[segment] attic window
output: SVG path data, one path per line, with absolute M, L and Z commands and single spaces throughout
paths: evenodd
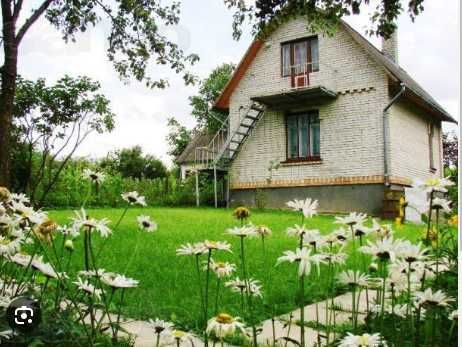
M 287 77 L 293 74 L 305 74 L 311 72 L 319 71 L 319 60 L 318 39 L 317 36 L 314 37 L 305 38 L 294 41 L 283 43 L 281 46 L 281 69 L 282 77 Z

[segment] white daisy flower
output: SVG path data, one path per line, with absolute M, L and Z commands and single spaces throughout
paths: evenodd
M 188 243 L 182 245 L 176 250 L 176 254 L 179 255 L 194 255 L 196 256 L 201 255 L 207 253 L 208 249 L 205 246 L 203 242 L 199 242 L 194 244 Z
M 108 219 L 104 218 L 100 220 L 97 220 L 93 218 L 88 218 L 86 212 L 82 207 L 81 212 L 75 211 L 75 217 L 72 219 L 73 223 L 73 227 L 75 230 L 79 230 L 83 227 L 89 228 L 90 230 L 100 232 L 101 237 L 105 238 L 109 236 L 112 232 L 108 225 L 110 222 Z
M 458 320 L 458 311 L 457 309 L 453 311 L 449 314 L 449 317 L 448 315 L 449 320 L 456 321 Z
M 424 260 L 427 258 L 428 249 L 424 248 L 422 248 L 422 243 L 419 243 L 415 245 L 411 243 L 412 242 L 406 240 L 406 241 L 401 242 L 400 245 L 398 253 L 399 257 L 405 260 L 406 262 L 411 263 Z
M 156 222 L 151 220 L 151 217 L 149 216 L 141 215 L 137 217 L 138 224 L 140 228 L 140 229 L 144 230 L 148 232 L 152 232 L 156 230 L 157 230 L 158 226 Z
M 94 295 L 97 299 L 101 299 L 102 291 L 101 289 L 98 289 L 93 285 L 88 282 L 88 280 L 82 281 L 83 280 L 79 277 L 78 276 L 77 281 L 72 282 L 75 284 L 76 284 L 79 289 L 91 295 Z
M 335 219 L 334 223 L 339 224 L 343 224 L 348 226 L 352 226 L 358 224 L 362 224 L 365 220 L 367 217 L 367 215 L 363 213 L 359 213 L 353 212 L 348 215 L 343 217 L 335 217 Z
M 210 334 L 213 332 L 216 337 L 222 339 L 225 337 L 234 335 L 238 331 L 244 333 L 245 331 L 244 324 L 239 321 L 241 319 L 238 317 L 233 317 L 230 315 L 225 313 L 221 313 L 218 315 L 210 319 L 207 324 L 206 332 Z
M 382 340 L 380 333 L 370 334 L 354 335 L 350 333 L 346 333 L 348 334 L 340 342 L 339 347 L 373 347 L 386 346 L 386 342 Z
M 10 198 L 10 202 L 15 202 L 21 204 L 29 204 L 30 202 L 29 198 L 23 193 L 11 193 Z
M 231 244 L 225 241 L 212 241 L 206 240 L 203 242 L 203 246 L 208 250 L 221 250 L 229 252 L 231 252 Z
M 440 290 L 433 292 L 431 288 L 428 288 L 424 291 L 416 291 L 414 294 L 415 300 L 417 305 L 426 306 L 440 306 L 444 307 L 454 300 L 453 298 L 449 297 L 443 292 Z
M 82 175 L 84 179 L 87 179 L 91 181 L 92 183 L 99 184 L 99 185 L 103 183 L 106 177 L 104 173 L 100 172 L 94 171 L 88 168 L 84 169 L 84 170 Z
M 300 277 L 304 275 L 308 276 L 310 274 L 312 265 L 317 266 L 318 272 L 320 271 L 319 266 L 321 263 L 325 263 L 324 255 L 319 254 L 315 254 L 311 255 L 311 250 L 305 247 L 301 248 L 303 249 L 297 248 L 295 252 L 291 251 L 285 251 L 283 256 L 279 257 L 277 261 L 277 265 L 283 262 L 287 262 L 291 263 L 295 262 L 299 262 L 299 267 L 298 274 Z
M 171 323 L 157 318 L 155 320 L 149 319 L 149 324 L 156 334 L 160 334 L 165 332 L 166 331 L 171 331 L 174 327 L 175 326 Z
M 262 297 L 261 286 L 258 280 L 253 280 L 255 279 L 250 278 L 246 281 L 239 279 L 239 277 L 236 277 L 235 279 L 225 282 L 225 286 L 230 288 L 233 292 L 238 293 L 248 292 L 251 295 L 257 297 Z
M 90 270 L 83 270 L 78 272 L 78 273 L 80 276 L 89 277 L 100 277 L 102 276 L 106 273 L 105 269 L 101 268 L 100 269 Z
M 342 243 L 348 240 L 348 239 L 351 235 L 349 232 L 342 227 L 335 230 L 331 233 L 340 243 Z
M 295 199 L 286 203 L 288 207 L 294 210 L 294 211 L 298 211 L 303 213 L 304 217 L 309 218 L 313 217 L 312 216 L 317 214 L 318 202 L 317 200 L 313 200 L 310 198 L 306 198 L 305 200 L 301 200 Z
M 391 262 L 395 261 L 396 257 L 400 250 L 401 244 L 401 240 L 393 240 L 393 237 L 389 237 L 381 240 L 378 240 L 374 243 L 368 240 L 367 242 L 367 246 L 363 246 L 359 248 L 359 251 L 364 253 L 369 254 L 376 258 L 383 260 L 390 260 Z
M 216 262 L 212 259 L 211 258 L 210 265 L 210 270 L 211 270 L 216 274 L 218 278 L 222 278 L 230 276 L 235 270 L 236 269 L 236 265 L 228 262 Z M 206 263 L 203 270 L 207 270 L 207 264 Z
M 16 253 L 20 250 L 21 246 L 21 240 L 19 239 L 13 239 L 15 240 L 8 239 L 2 236 L 0 236 L 0 255 L 12 255 Z
M 357 223 L 359 224 L 354 225 L 353 230 L 354 228 L 354 235 L 357 237 L 361 237 L 366 236 L 372 232 L 372 229 L 365 226 L 361 223 Z
M 450 208 L 451 202 L 449 201 L 441 198 L 435 197 L 432 202 L 432 208 L 434 209 L 441 210 L 446 213 L 450 213 L 451 211 L 451 206 Z
M 21 266 L 26 267 L 32 263 L 32 258 L 30 255 L 22 253 L 17 253 L 12 256 L 8 256 L 7 259 Z
M 242 237 L 253 237 L 257 235 L 257 231 L 255 226 L 251 224 L 250 224 L 239 227 L 235 227 L 227 229 L 226 232 L 231 235 Z
M 346 263 L 347 255 L 346 253 L 340 252 L 336 253 L 324 252 L 325 253 L 321 253 L 324 258 L 326 262 L 329 262 L 333 264 L 337 264 L 341 265 Z
M 145 197 L 140 195 L 139 194 L 138 192 L 134 191 L 130 192 L 128 192 L 121 194 L 123 200 L 124 200 L 130 204 L 131 205 L 136 205 L 146 206 L 146 204 Z
M 138 286 L 139 283 L 140 282 L 131 278 L 128 278 L 123 275 L 120 274 L 107 272 L 108 273 L 104 273 L 101 277 L 101 281 L 109 286 L 113 288 L 133 288 Z
M 447 192 L 447 187 L 454 185 L 454 182 L 451 181 L 449 177 L 445 178 L 438 178 L 434 177 L 436 178 L 430 178 L 424 181 L 418 180 L 414 182 L 413 186 L 424 191 L 428 193 L 437 192 Z
M 272 230 L 268 227 L 265 225 L 259 225 L 257 226 L 256 227 L 256 233 L 261 236 L 264 237 L 264 236 L 268 236 L 272 234 Z
M 305 234 L 303 236 L 303 241 L 305 245 L 312 246 L 318 248 L 324 244 L 324 239 L 320 233 L 319 230 L 313 229 L 309 230 L 307 230 Z
M 77 238 L 80 234 L 80 226 L 78 229 L 74 224 L 70 226 L 61 225 L 57 227 L 57 232 L 58 232 L 67 237 L 69 237 L 73 239 Z
M 14 212 L 16 214 L 21 218 L 26 220 L 33 224 L 41 224 L 47 220 L 48 218 L 46 213 L 42 211 L 36 211 L 31 207 L 27 206 L 22 203 L 20 203 L 13 201 L 11 204 L 12 209 Z
M 353 286 L 367 287 L 370 279 L 369 275 L 360 272 L 360 271 L 347 270 L 338 274 L 338 281 L 342 284 Z
M 59 279 L 62 278 L 66 278 L 68 277 L 63 271 L 62 273 L 56 272 L 52 265 L 48 263 L 45 263 L 41 261 L 37 260 L 33 260 L 32 264 L 33 265 L 31 266 L 40 272 L 44 275 L 49 278 Z
M 296 226 L 287 228 L 286 233 L 290 236 L 294 236 L 299 238 L 306 234 L 308 232 L 308 228 L 307 230 L 304 225 L 300 226 L 297 224 L 294 225 Z
M 8 339 L 12 338 L 15 334 L 13 330 L 9 329 L 11 330 L 5 330 L 0 332 L 0 342 L 2 338 L 4 339 Z

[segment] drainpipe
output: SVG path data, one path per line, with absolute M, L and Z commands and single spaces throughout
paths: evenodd
M 392 106 L 405 91 L 406 87 L 403 83 L 399 83 L 401 88 L 398 92 L 392 99 L 389 103 L 383 110 L 383 138 L 384 160 L 384 182 L 386 186 L 390 186 L 389 177 L 388 159 L 387 154 L 387 122 L 388 116 L 387 118 L 389 108 Z

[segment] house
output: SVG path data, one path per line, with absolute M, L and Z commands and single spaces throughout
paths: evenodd
M 194 148 L 196 155 L 194 166 L 198 175 L 203 169 L 226 174 L 229 190 L 228 200 L 231 205 L 256 205 L 263 198 L 267 207 L 283 207 L 289 199 L 310 197 L 319 200 L 320 210 L 326 212 L 362 211 L 371 214 L 392 217 L 397 213 L 397 202 L 414 178 L 424 179 L 443 175 L 442 154 L 442 122 L 457 122 L 398 65 L 397 34 L 383 42 L 382 51 L 378 50 L 369 41 L 343 21 L 334 35 L 309 32 L 304 17 L 299 17 L 284 23 L 263 41 L 255 40 L 248 49 L 229 82 L 216 102 L 215 108 L 230 112 L 228 121 L 207 145 Z

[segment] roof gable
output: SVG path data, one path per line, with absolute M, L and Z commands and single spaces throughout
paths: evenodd
M 344 21 L 341 19 L 340 24 L 358 45 L 380 66 L 386 71 L 391 80 L 397 83 L 403 83 L 407 89 L 405 96 L 430 112 L 442 120 L 457 123 L 453 117 L 440 105 L 404 70 L 397 64 L 387 57 L 363 36 Z M 253 61 L 257 55 L 263 43 L 261 40 L 256 39 L 250 45 L 237 67 L 232 77 L 215 103 L 214 107 L 225 110 L 229 109 L 230 98 Z

